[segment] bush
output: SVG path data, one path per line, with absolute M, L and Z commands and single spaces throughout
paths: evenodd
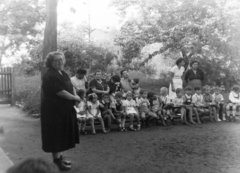
M 30 77 L 22 76 L 17 76 L 16 79 L 16 101 L 22 106 L 24 110 L 32 114 L 39 114 L 40 112 L 40 106 L 41 88 L 41 79 L 40 75 L 35 75 L 37 76 L 28 76 Z
M 143 73 L 138 71 L 129 71 L 129 76 L 131 79 L 135 78 L 139 78 L 140 81 L 139 82 L 140 87 L 149 91 L 152 91 L 156 93 L 157 94 L 159 94 L 161 86 L 162 87 L 167 87 L 167 88 L 169 87 L 170 79 L 166 78 L 162 79 L 154 79 L 150 77 L 149 77 Z

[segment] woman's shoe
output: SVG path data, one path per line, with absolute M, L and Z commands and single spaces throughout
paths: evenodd
M 54 161 L 53 162 L 57 165 L 60 170 L 65 171 L 70 170 L 71 169 L 71 165 L 68 165 L 64 164 L 61 158 L 57 158 L 59 159 L 54 159 Z
M 65 165 L 71 165 L 71 161 L 67 160 L 66 159 L 66 158 L 61 155 L 60 158 Z

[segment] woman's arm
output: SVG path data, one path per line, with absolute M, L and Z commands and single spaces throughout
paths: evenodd
M 170 81 L 172 87 L 172 91 L 175 92 L 175 89 L 173 83 L 174 73 L 172 72 L 171 71 L 170 76 L 171 80 Z
M 61 90 L 63 91 L 58 92 L 56 95 L 64 99 L 78 101 L 80 102 L 81 100 L 79 96 L 75 95 L 73 95 L 65 90 Z
M 97 94 L 109 93 L 108 92 L 110 91 L 106 91 L 98 90 L 96 88 L 92 88 L 92 91 Z

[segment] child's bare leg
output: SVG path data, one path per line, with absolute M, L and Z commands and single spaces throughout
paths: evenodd
M 187 122 L 186 113 L 186 109 L 185 108 L 181 108 L 181 116 L 182 122 L 186 125 L 190 124 Z
M 92 117 L 90 118 L 89 119 L 92 130 L 92 134 L 96 134 L 94 123 L 94 118 Z
M 213 113 L 213 117 L 216 122 L 218 121 L 218 117 L 217 112 L 215 107 L 212 108 Z
M 214 121 L 212 115 L 212 110 L 210 106 L 209 111 L 210 121 L 213 122 Z
M 84 132 L 85 130 L 87 121 L 86 118 L 82 118 L 82 126 L 81 128 Z
M 134 114 L 129 114 L 130 120 L 130 127 L 129 125 L 130 130 L 135 131 L 137 129 L 134 129 L 133 124 Z
M 156 113 L 150 111 L 149 110 L 148 115 L 156 119 L 160 119 L 159 118 Z
M 101 118 L 103 117 L 98 117 L 99 120 L 101 124 L 103 132 L 106 133 L 106 131 L 103 119 Z
M 161 111 L 159 111 L 158 114 L 162 122 L 163 126 L 167 126 L 166 125 L 164 118 L 164 117 L 161 113 Z
M 140 119 L 141 116 L 142 126 L 143 127 L 145 127 L 146 117 L 145 112 L 141 112 L 140 114 L 140 118 L 138 115 L 139 119 Z
M 122 113 L 122 118 L 121 125 L 124 130 L 125 128 L 126 114 L 124 113 Z
M 136 116 L 137 124 L 137 130 L 140 130 L 141 128 L 140 118 L 138 114 L 134 114 L 135 118 Z
M 200 124 L 201 124 L 201 123 L 197 109 L 198 108 L 193 108 L 193 110 L 195 114 L 197 119 L 197 123 Z

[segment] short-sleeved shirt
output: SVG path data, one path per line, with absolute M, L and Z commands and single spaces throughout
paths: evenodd
M 174 98 L 173 102 L 174 106 L 178 106 L 183 104 L 183 97 L 179 97 L 181 98 L 177 97 L 175 98 Z
M 135 109 L 136 105 L 137 107 L 136 101 L 132 99 L 133 100 L 128 101 L 130 100 L 124 100 L 123 102 L 123 106 L 126 107 L 126 113 L 128 114 L 133 113 L 137 113 Z
M 149 111 L 149 108 L 148 108 L 150 105 L 150 103 L 148 99 L 141 98 L 137 100 L 137 104 L 139 108 L 139 111 L 142 112 Z
M 129 79 L 121 78 L 121 81 L 120 81 L 122 89 L 124 92 L 131 91 L 132 91 L 131 84 L 131 80 Z
M 192 104 L 192 95 L 187 95 L 187 94 L 183 97 L 185 97 L 185 102 L 184 103 L 185 105 L 189 105 Z
M 220 94 L 216 95 L 215 92 L 212 96 L 214 102 L 216 103 L 220 103 L 220 102 L 224 101 L 224 99 L 222 95 L 223 94 Z
M 195 104 L 203 104 L 204 101 L 203 96 L 204 95 L 200 94 L 198 95 L 196 92 L 192 97 L 192 102 Z
M 158 98 L 154 100 L 152 100 L 152 102 L 151 111 L 155 112 L 159 111 L 160 105 L 159 99 Z
M 214 100 L 213 99 L 211 94 L 204 94 L 203 96 L 204 102 L 209 103 L 210 103 Z
M 71 79 L 71 81 L 73 85 L 76 90 L 80 90 L 81 89 L 86 90 L 86 85 L 87 79 L 84 77 L 83 79 L 79 79 L 75 76 L 74 75 Z
M 170 71 L 173 73 L 174 73 L 174 77 L 172 78 L 179 79 L 182 77 L 182 76 L 185 70 L 185 68 L 184 67 L 180 67 L 180 70 L 179 68 L 176 64 L 174 67 L 172 67 Z
M 101 99 L 100 104 L 103 105 L 99 107 L 100 111 L 103 112 L 107 110 L 111 109 L 111 103 L 109 102 L 105 102 L 102 100 Z M 103 106 L 103 107 L 102 108 L 102 106 Z
M 94 88 L 101 91 L 106 91 L 108 86 L 105 80 L 103 79 L 100 81 L 99 81 L 95 79 L 94 79 L 90 81 L 89 85 L 90 89 L 90 93 L 93 93 L 92 90 Z M 102 97 L 102 93 L 96 93 L 98 97 L 98 98 L 100 101 Z
M 113 104 L 112 108 L 113 108 L 115 108 L 117 111 L 123 111 L 123 104 L 122 100 L 119 104 L 117 101 L 114 101 Z M 113 109 L 113 113 L 114 111 L 114 109 Z

